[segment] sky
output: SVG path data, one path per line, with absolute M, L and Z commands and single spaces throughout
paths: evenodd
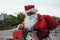
M 19 12 L 25 12 L 24 7 L 26 5 L 31 4 L 35 5 L 35 8 L 39 10 L 38 13 L 46 15 L 48 15 L 60 17 L 60 0 L 0 0 L 0 14 L 3 13 L 15 15 Z

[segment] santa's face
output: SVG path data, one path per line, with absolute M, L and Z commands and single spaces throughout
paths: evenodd
M 37 13 L 31 12 L 30 12 L 26 14 L 28 15 L 26 16 L 30 16 Z
M 25 28 L 29 29 L 30 31 L 32 29 L 34 24 L 37 22 L 37 14 L 34 14 L 29 16 L 27 15 L 24 21 Z

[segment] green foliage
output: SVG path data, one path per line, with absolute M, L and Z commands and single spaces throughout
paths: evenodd
M 7 17 L 5 19 L 5 25 L 4 23 L 1 27 L 0 25 L 0 30 L 2 30 L 14 28 L 24 20 L 25 16 L 23 13 L 18 13 L 17 17 L 12 15 L 7 15 Z
M 20 22 L 20 23 L 24 21 L 25 15 L 23 13 L 19 13 L 17 16 L 17 18 Z
M 54 18 L 58 23 L 60 26 L 60 18 L 58 17 L 52 16 L 52 18 Z
M 8 25 L 13 25 L 11 26 L 17 25 L 23 21 L 25 17 L 26 16 L 22 13 L 20 13 L 16 16 L 18 17 L 12 16 L 14 15 L 9 15 L 9 18 L 6 18 L 6 23 L 7 21 Z

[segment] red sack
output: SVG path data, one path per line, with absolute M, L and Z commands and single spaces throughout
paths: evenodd
M 56 28 L 58 24 L 53 18 L 48 15 L 43 15 L 47 23 L 47 25 L 50 31 L 51 30 L 52 30 Z
M 14 31 L 13 34 L 13 40 L 18 40 L 16 39 L 22 38 L 23 34 L 23 30 L 16 30 L 18 31 Z

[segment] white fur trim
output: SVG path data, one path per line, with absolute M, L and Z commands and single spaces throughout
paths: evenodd
M 35 8 L 32 8 L 32 9 L 25 11 L 27 13 L 32 12 L 36 12 L 39 11 Z

